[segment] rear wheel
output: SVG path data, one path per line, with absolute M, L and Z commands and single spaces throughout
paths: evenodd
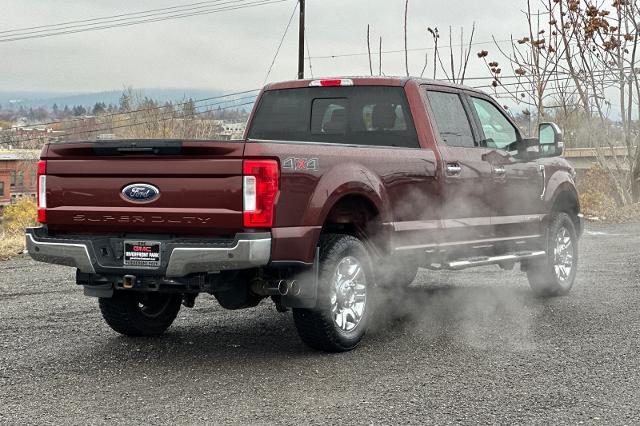
M 561 296 L 569 293 L 575 281 L 578 263 L 578 239 L 574 223 L 566 213 L 556 213 L 551 219 L 548 230 L 547 243 L 547 254 L 545 258 L 529 262 L 527 269 L 527 273 L 530 285 L 534 292 L 541 296 Z
M 121 334 L 129 336 L 157 336 L 163 334 L 171 325 L 177 316 L 181 306 L 182 296 L 171 294 L 145 293 L 122 293 L 116 292 L 112 298 L 99 298 L 99 304 L 102 315 L 107 324 L 115 331 Z
M 320 254 L 320 268 L 317 307 L 313 309 L 293 309 L 293 315 L 296 327 L 303 342 L 314 349 L 330 352 L 341 352 L 351 350 L 357 346 L 366 333 L 373 304 L 372 296 L 373 288 L 373 275 L 367 250 L 360 240 L 352 236 L 346 235 L 329 234 L 321 237 Z

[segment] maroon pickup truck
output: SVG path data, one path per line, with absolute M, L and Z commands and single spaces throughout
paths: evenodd
M 414 78 L 342 78 L 284 82 L 267 86 L 257 100 L 242 141 L 132 140 L 47 144 L 38 167 L 40 227 L 26 231 L 28 251 L 35 260 L 75 267 L 77 284 L 82 285 L 86 295 L 97 297 L 105 321 L 117 332 L 131 336 L 161 335 L 173 322 L 181 306 L 192 307 L 199 293 L 211 293 L 225 309 L 251 308 L 270 297 L 281 311 L 292 309 L 294 322 L 304 343 L 324 351 L 349 351 L 361 341 L 371 320 L 376 290 L 407 286 L 415 279 L 418 268 L 453 270 L 492 264 L 509 270 L 519 262 L 535 293 L 548 296 L 568 294 L 575 280 L 578 257 L 578 243 L 583 227 L 572 167 L 560 156 L 563 150 L 562 135 L 555 124 L 541 123 L 539 139 L 523 138 L 510 116 L 487 94 L 465 87 Z

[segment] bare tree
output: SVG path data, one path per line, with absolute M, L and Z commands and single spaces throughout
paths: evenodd
M 460 44 L 457 46 L 459 51 L 455 53 L 453 41 L 453 29 L 449 27 L 448 65 L 444 64 L 440 51 L 439 44 L 440 34 L 437 27 L 434 28 L 428 27 L 426 32 L 432 36 L 434 54 L 433 77 L 435 80 L 437 77 L 438 65 L 446 80 L 459 84 L 464 84 L 475 33 L 476 26 L 473 22 L 471 34 L 466 45 L 464 38 L 464 28 L 460 28 Z M 458 63 L 456 67 L 456 57 L 458 57 Z
M 497 93 L 536 108 L 539 121 L 551 116 L 565 120 L 587 145 L 595 148 L 599 164 L 606 170 L 615 187 L 620 202 L 624 204 L 640 200 L 640 152 L 638 148 L 638 124 L 640 120 L 640 84 L 638 68 L 638 27 L 640 23 L 640 12 L 637 0 L 613 0 L 610 6 L 603 0 L 537 0 L 541 11 L 534 12 L 530 0 L 524 13 L 527 25 L 527 35 L 511 41 L 508 50 L 495 43 L 499 53 L 507 60 L 513 74 L 505 76 L 497 61 L 488 59 L 489 52 L 483 51 L 478 54 L 485 62 L 494 81 L 492 85 Z M 620 162 L 613 146 L 621 144 L 626 148 L 626 158 Z M 634 121 L 634 110 L 638 114 Z

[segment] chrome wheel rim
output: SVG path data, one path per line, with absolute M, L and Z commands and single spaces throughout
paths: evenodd
M 554 251 L 554 268 L 556 276 L 561 283 L 564 283 L 568 281 L 571 275 L 574 264 L 574 259 L 573 242 L 571 238 L 571 235 L 565 227 L 561 227 L 556 234 L 556 245 Z
M 367 297 L 366 291 L 367 287 L 366 276 L 359 260 L 353 257 L 344 257 L 337 265 L 333 277 L 330 296 L 331 306 L 331 312 L 334 323 L 338 328 L 346 332 L 351 332 L 359 325 L 365 312 Z

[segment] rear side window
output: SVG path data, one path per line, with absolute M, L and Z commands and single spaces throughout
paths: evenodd
M 359 145 L 419 148 L 418 139 L 403 89 L 399 87 L 369 86 L 356 86 L 354 87 L 336 87 L 289 89 L 268 91 L 263 94 L 249 130 L 249 138 L 278 141 L 314 142 Z
M 427 92 L 432 112 L 442 139 L 448 146 L 463 147 L 475 147 L 474 139 L 469 120 L 459 95 L 454 93 L 431 91 Z

